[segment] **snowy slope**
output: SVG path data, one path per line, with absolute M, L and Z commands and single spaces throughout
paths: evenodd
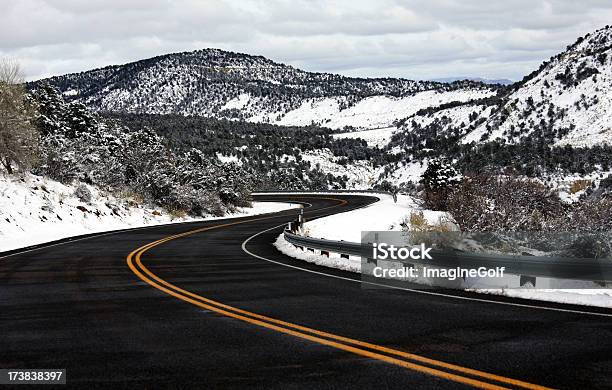
M 120 198 L 101 192 L 96 187 L 85 186 L 92 194 L 91 201 L 83 201 L 74 193 L 78 185 L 67 185 L 35 175 L 28 175 L 22 178 L 0 175 L 0 252 L 78 235 L 120 229 L 179 222 L 202 220 L 180 215 L 172 215 L 162 209 L 145 205 L 133 197 Z M 242 208 L 230 216 L 251 215 L 277 211 L 298 206 L 283 203 L 253 202 L 253 208 Z
M 400 131 L 408 133 L 421 131 L 425 126 L 435 126 L 438 134 L 447 134 L 452 131 L 462 135 L 462 144 L 477 143 L 498 139 L 513 143 L 536 137 L 543 138 L 548 145 L 562 146 L 567 144 L 578 147 L 590 147 L 604 143 L 612 145 L 612 28 L 608 26 L 580 38 L 563 52 L 553 57 L 521 81 L 500 92 L 499 96 L 472 93 L 474 99 L 455 99 L 467 103 L 449 108 L 432 103 L 426 113 L 408 113 L 398 125 Z M 485 101 L 479 99 L 490 97 Z
M 452 91 L 428 91 L 418 92 L 410 96 L 403 97 L 381 96 L 373 96 L 361 100 L 349 108 L 341 109 L 339 102 L 343 98 L 337 97 L 305 100 L 300 107 L 281 116 L 278 122 L 269 117 L 269 122 L 283 125 L 309 125 L 313 123 L 334 129 L 341 129 L 347 127 L 352 127 L 356 129 L 372 129 L 390 127 L 398 120 L 415 114 L 418 110 L 454 101 L 462 102 L 489 96 L 494 92 L 490 90 L 465 89 Z M 261 120 L 261 117 L 253 117 L 252 120 Z
M 351 164 L 342 165 L 337 162 L 341 159 L 334 156 L 329 149 L 317 150 L 309 151 L 302 154 L 302 159 L 310 163 L 312 168 L 318 167 L 326 174 L 332 174 L 336 176 L 345 176 L 349 179 L 347 182 L 348 188 L 357 189 L 370 189 L 380 175 L 380 169 L 374 168 L 371 162 L 366 160 L 355 161 Z
M 544 130 L 557 133 L 556 144 L 560 145 L 569 144 L 575 146 L 592 146 L 602 143 L 612 144 L 612 28 L 606 27 L 579 39 L 566 50 L 542 65 L 540 69 L 520 84 L 519 88 L 506 97 L 498 110 L 488 117 L 486 121 L 465 138 L 465 142 L 478 141 L 485 134 L 489 134 L 489 139 L 502 138 L 514 142 L 523 137 L 528 136 L 535 130 Z
M 376 129 L 339 133 L 333 134 L 333 137 L 337 139 L 350 138 L 358 138 L 362 139 L 366 141 L 369 147 L 375 147 L 382 148 L 386 146 L 390 141 L 393 134 L 397 131 L 397 127 L 385 127 Z

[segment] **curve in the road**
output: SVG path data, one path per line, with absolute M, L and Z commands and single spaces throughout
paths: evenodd
M 492 304 L 472 293 L 436 291 L 418 295 L 399 290 L 362 288 L 358 275 L 305 262 L 283 255 L 271 245 L 287 222 L 297 217 L 296 209 L 267 215 L 161 226 L 105 234 L 14 253 L 0 261 L 0 368 L 53 367 L 67 368 L 68 386 L 83 388 L 202 388 L 337 388 L 463 388 L 473 386 L 527 388 L 533 383 L 559 388 L 610 388 L 612 324 L 609 318 L 579 313 L 585 307 L 549 304 L 545 306 L 573 311 L 538 310 L 536 302 L 501 297 L 490 298 L 504 304 Z M 338 195 L 336 200 L 304 196 L 257 196 L 257 200 L 306 202 L 312 205 L 303 211 L 309 219 L 366 206 L 374 201 L 371 196 Z M 129 252 L 134 270 L 126 266 L 126 256 Z
M 419 372 L 484 389 L 506 389 L 498 383 L 528 389 L 549 389 L 543 386 L 460 366 L 362 341 L 349 338 L 291 323 L 237 308 L 199 295 L 174 285 L 156 275 L 142 263 L 142 255 L 150 249 L 169 241 L 199 233 L 245 223 L 270 219 L 275 217 L 261 217 L 240 221 L 222 224 L 188 231 L 161 239 L 144 245 L 130 253 L 127 258 L 127 263 L 130 269 L 142 280 L 152 286 L 174 297 L 202 308 L 252 324 L 342 350 L 366 357 L 390 363 Z M 327 207 L 332 208 L 348 204 L 345 200 L 332 198 L 323 198 L 338 201 L 338 205 Z M 497 383 L 483 382 L 489 380 Z M 397 357 L 403 358 L 409 361 L 398 359 Z M 415 364 L 414 361 L 425 364 Z M 439 370 L 445 369 L 451 372 Z

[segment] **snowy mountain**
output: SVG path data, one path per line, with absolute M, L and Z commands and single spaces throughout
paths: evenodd
M 482 143 L 489 140 L 500 140 L 514 144 L 540 138 L 548 145 L 560 146 L 589 147 L 602 144 L 612 144 L 612 33 L 612 29 L 608 26 L 580 38 L 563 52 L 546 61 L 535 71 L 507 89 L 507 93 L 500 95 L 498 99 L 485 99 L 451 107 L 445 106 L 418 113 L 405 119 L 403 129 L 410 133 L 437 121 L 439 133 L 455 132 L 463 135 L 462 143 Z
M 464 80 L 468 80 L 482 82 L 488 84 L 492 84 L 509 85 L 514 83 L 512 80 L 503 78 L 501 79 L 490 79 L 479 77 L 470 77 L 460 76 L 458 77 L 448 77 L 432 79 L 432 81 L 442 82 L 447 83 L 451 83 L 457 81 Z
M 432 159 L 443 158 L 453 162 L 461 173 L 511 170 L 518 174 L 558 181 L 577 177 L 599 180 L 612 170 L 612 99 L 610 93 L 612 77 L 612 29 L 606 27 L 579 39 L 565 51 L 553 57 L 521 81 L 508 86 L 494 85 L 473 81 L 446 83 L 387 78 L 377 79 L 350 78 L 339 75 L 307 72 L 260 57 L 211 49 L 166 55 L 128 64 L 51 78 L 30 84 L 51 83 L 60 90 L 64 98 L 99 111 L 114 112 L 118 120 L 135 129 L 150 128 L 181 149 L 195 148 L 216 159 L 233 159 L 271 183 L 304 183 L 307 188 L 344 187 L 364 188 L 389 183 L 402 186 L 418 181 Z M 328 128 L 345 130 L 332 132 Z
M 535 131 L 547 132 L 555 135 L 555 143 L 560 145 L 569 144 L 576 146 L 592 146 L 603 142 L 612 143 L 612 28 L 606 27 L 579 39 L 565 51 L 545 62 L 538 71 L 524 79 L 515 91 L 508 95 L 498 109 L 492 114 L 488 120 L 477 128 L 467 137 L 466 141 L 478 141 L 485 133 L 491 139 L 503 137 L 515 143 L 519 138 L 529 136 Z
M 454 101 L 464 101 L 493 95 L 498 87 L 471 81 L 461 81 L 446 83 L 389 78 L 351 78 L 334 74 L 306 72 L 262 57 L 211 49 L 165 55 L 132 63 L 50 78 L 32 83 L 33 87 L 44 81 L 57 87 L 68 100 L 80 102 L 98 111 L 134 113 L 195 115 L 288 125 L 306 125 L 317 124 L 332 128 L 352 127 L 361 129 L 391 126 L 395 120 L 414 114 L 420 109 Z

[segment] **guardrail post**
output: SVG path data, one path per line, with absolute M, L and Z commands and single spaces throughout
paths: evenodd
M 536 285 L 536 277 L 528 276 L 524 275 L 520 275 L 520 286 L 523 287 L 528 283 L 531 283 L 534 288 Z

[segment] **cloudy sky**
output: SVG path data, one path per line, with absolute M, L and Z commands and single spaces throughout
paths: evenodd
M 612 22 L 612 0 L 352 0 L 347 1 L 289 0 L 0 0 L 0 55 L 15 58 L 21 62 L 28 79 L 79 71 L 107 65 L 124 63 L 166 53 L 210 47 L 261 55 L 308 70 L 359 76 L 387 76 L 426 79 L 460 76 L 519 79 L 534 69 L 543 61 L 563 49 L 578 37 Z

